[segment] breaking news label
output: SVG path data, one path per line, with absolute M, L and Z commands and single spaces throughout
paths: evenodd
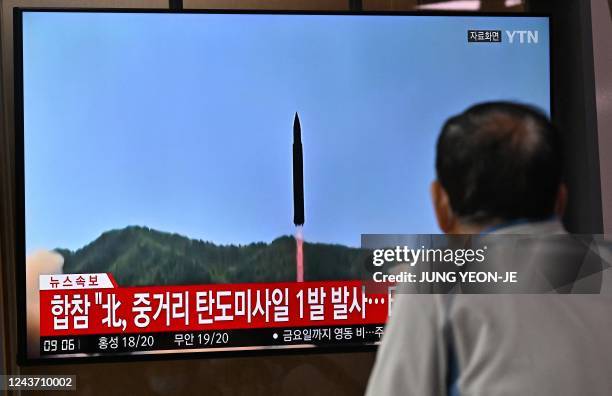
M 393 301 L 394 287 L 379 287 L 371 291 L 360 281 L 295 282 L 275 283 L 193 285 L 132 287 L 119 287 L 110 273 L 41 275 L 39 279 L 40 293 L 40 356 L 91 355 L 194 351 L 218 351 L 302 348 L 347 345 L 374 345 L 380 342 Z

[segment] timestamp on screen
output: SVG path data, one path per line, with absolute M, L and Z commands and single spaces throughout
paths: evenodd
M 78 352 L 80 348 L 80 341 L 75 338 L 65 338 L 61 339 L 47 339 L 42 342 L 41 348 L 43 353 L 69 353 Z

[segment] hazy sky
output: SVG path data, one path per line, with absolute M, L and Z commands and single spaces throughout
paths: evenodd
M 429 184 L 434 177 L 434 143 L 444 119 L 475 102 L 494 99 L 521 100 L 549 110 L 548 22 L 545 18 L 316 16 L 47 13 L 25 13 L 24 20 L 26 251 L 54 247 L 79 248 L 108 230 L 136 224 L 221 243 L 245 243 L 270 240 L 292 232 L 292 120 L 297 110 L 302 122 L 307 240 L 359 245 L 361 233 L 438 233 L 429 199 Z M 539 30 L 539 44 L 487 44 L 467 44 L 467 29 Z

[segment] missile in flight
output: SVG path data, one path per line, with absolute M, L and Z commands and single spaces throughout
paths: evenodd
M 303 155 L 301 137 L 301 128 L 298 114 L 296 111 L 293 126 L 293 188 L 294 210 L 294 222 L 295 226 L 303 225 L 305 221 L 304 210 L 304 199 L 303 176 Z

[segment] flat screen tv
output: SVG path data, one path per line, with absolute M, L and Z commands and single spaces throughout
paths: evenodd
M 15 12 L 18 221 L 18 281 L 21 318 L 21 356 L 24 362 L 91 360 L 193 355 L 211 356 L 260 353 L 363 350 L 379 343 L 393 298 L 391 292 L 371 297 L 361 288 L 368 270 L 360 240 L 362 234 L 438 233 L 429 197 L 429 184 L 434 178 L 434 147 L 444 119 L 480 101 L 509 100 L 532 104 L 550 113 L 549 17 L 530 15 L 517 16 L 254 12 L 167 12 L 140 10 L 52 10 L 22 9 Z

